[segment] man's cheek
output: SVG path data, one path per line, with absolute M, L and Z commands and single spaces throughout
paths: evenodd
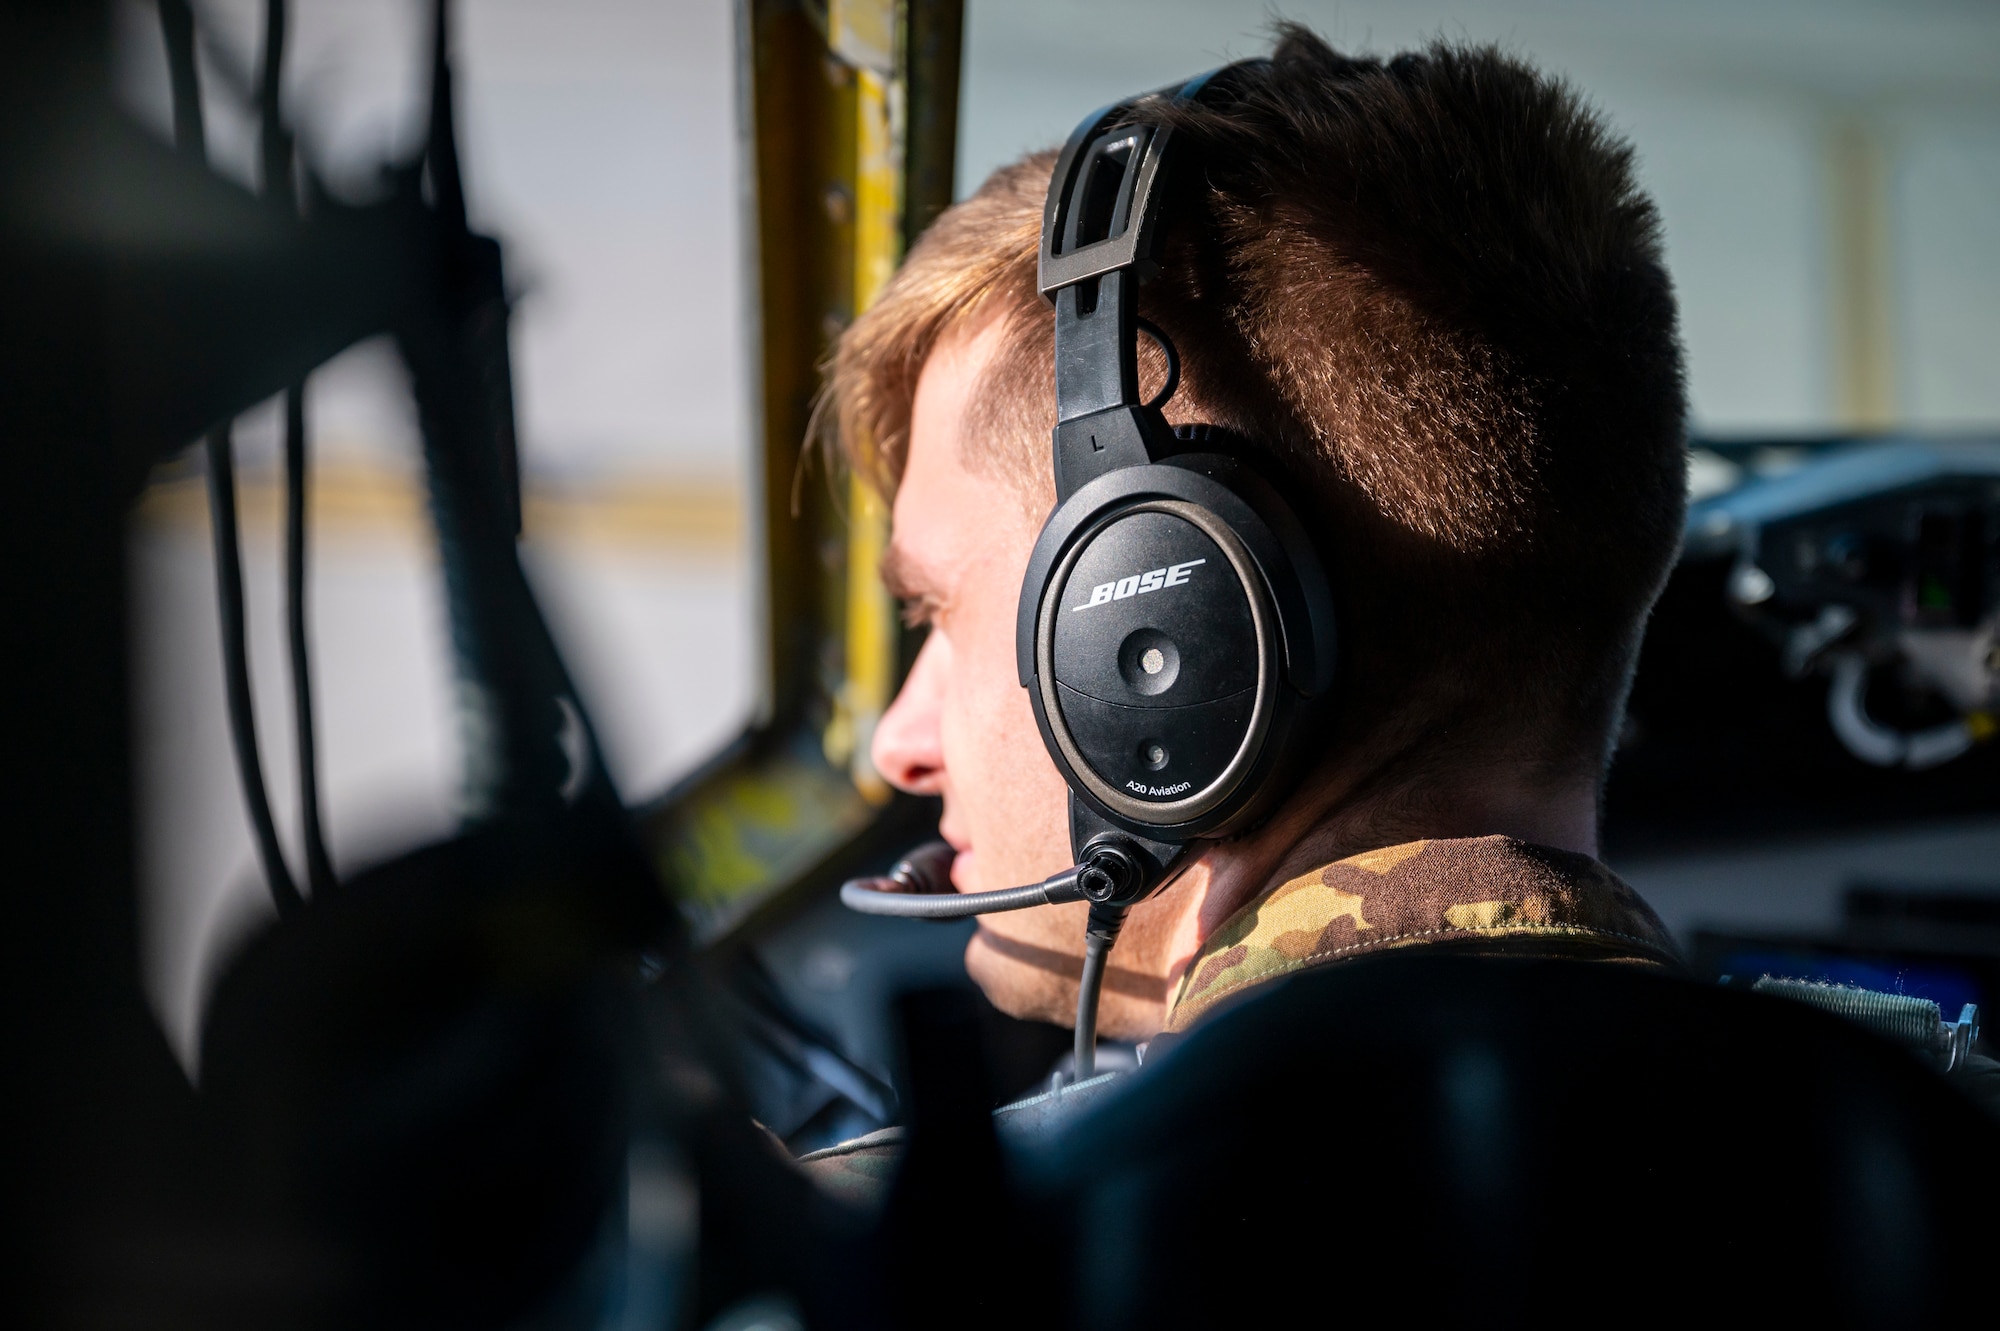
M 982 890 L 1008 887 L 1042 878 L 1067 864 L 1045 865 L 1050 824 L 1060 827 L 1064 820 L 1062 791 L 1035 732 L 1022 736 L 1004 697 L 988 697 L 982 707 L 965 706 L 963 698 L 941 719 L 949 780 L 948 816 L 954 828 L 971 840 L 971 879 L 960 887 Z

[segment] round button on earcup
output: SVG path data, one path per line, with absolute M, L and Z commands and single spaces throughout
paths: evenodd
M 1131 689 L 1143 696 L 1152 697 L 1166 692 L 1175 683 L 1180 671 L 1180 649 L 1169 636 L 1151 628 L 1141 628 L 1129 634 L 1119 648 L 1118 671 Z

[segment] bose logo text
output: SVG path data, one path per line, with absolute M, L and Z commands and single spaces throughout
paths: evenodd
M 1127 576 L 1114 582 L 1103 583 L 1093 587 L 1089 601 L 1071 609 L 1079 611 L 1113 601 L 1187 583 L 1192 568 L 1205 563 L 1205 559 L 1196 559 L 1167 567 Z

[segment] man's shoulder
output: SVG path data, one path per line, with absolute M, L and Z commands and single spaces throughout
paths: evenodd
M 1505 954 L 1554 955 L 1672 965 L 1678 959 L 1670 934 L 1638 894 L 1602 864 L 1588 856 L 1499 836 L 1409 842 L 1364 852 L 1307 871 L 1269 889 L 1222 924 L 1190 964 L 1168 1016 L 1168 1030 L 1181 1031 L 1217 1004 L 1252 986 L 1295 972 L 1362 955 L 1400 948 L 1444 945 Z

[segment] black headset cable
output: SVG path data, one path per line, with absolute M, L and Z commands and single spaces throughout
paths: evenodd
M 221 642 L 232 744 L 256 843 L 271 894 L 281 915 L 293 914 L 303 903 L 282 853 L 265 785 L 256 733 L 247 653 L 245 609 L 238 525 L 231 425 L 225 422 L 209 431 L 204 440 L 207 462 L 207 484 L 216 569 Z M 178 151 L 205 164 L 206 153 L 194 43 L 193 16 L 187 0 L 158 0 L 171 78 L 175 140 Z
M 1095 1051 L 1100 999 L 1109 955 L 1123 924 L 1128 907 L 1093 903 L 1086 930 L 1083 968 L 1080 976 L 1073 1045 L 1073 1083 L 1088 1080 L 1095 1075 Z
M 324 839 L 319 796 L 307 609 L 307 494 L 309 476 L 304 405 L 304 378 L 286 388 L 285 401 L 286 554 L 287 626 L 293 700 L 303 856 L 307 883 L 315 899 L 337 882 Z M 284 128 L 281 104 L 282 71 L 286 32 L 287 0 L 266 0 L 266 27 L 259 99 L 264 194 L 286 216 L 295 216 L 298 205 L 294 181 L 293 138 Z

